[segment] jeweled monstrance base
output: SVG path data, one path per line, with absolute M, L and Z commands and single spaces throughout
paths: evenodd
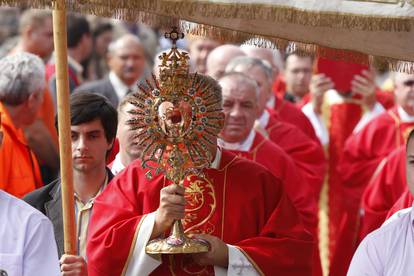
M 147 244 L 146 249 L 146 253 L 151 254 L 181 254 L 198 253 L 209 252 L 209 243 L 204 240 L 195 238 L 191 238 L 185 235 L 181 221 L 182 220 L 176 220 L 173 226 L 172 231 L 170 236 L 164 239 L 158 239 L 152 240 Z

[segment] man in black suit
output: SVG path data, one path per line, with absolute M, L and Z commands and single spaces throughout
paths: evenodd
M 117 112 L 110 102 L 103 96 L 91 93 L 72 94 L 70 98 L 73 175 L 75 206 L 78 242 L 78 255 L 63 255 L 63 229 L 62 206 L 60 178 L 49 184 L 28 194 L 24 197 L 25 201 L 46 215 L 52 222 L 59 253 L 62 271 L 74 273 L 74 275 L 87 275 L 85 257 L 87 229 L 95 197 L 101 193 L 113 176 L 106 166 L 106 158 L 113 145 L 117 129 Z
M 107 77 L 101 80 L 86 83 L 75 90 L 75 92 L 90 92 L 100 94 L 108 98 L 115 108 L 117 107 L 120 100 L 127 94 L 137 90 L 137 83 L 143 75 L 146 66 L 145 51 L 138 37 L 131 34 L 126 34 L 110 44 L 108 48 L 108 65 L 110 69 L 110 72 Z

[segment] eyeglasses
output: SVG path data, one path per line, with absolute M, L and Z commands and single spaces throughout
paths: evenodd
M 408 80 L 404 82 L 403 81 L 403 85 L 407 87 L 411 87 L 414 86 L 414 80 Z

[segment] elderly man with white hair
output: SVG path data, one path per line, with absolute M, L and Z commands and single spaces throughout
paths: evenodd
M 90 92 L 100 94 L 108 98 L 115 108 L 119 103 L 126 94 L 137 91 L 137 83 L 143 76 L 147 65 L 145 55 L 145 50 L 140 40 L 137 36 L 130 34 L 126 34 L 109 44 L 107 58 L 110 71 L 107 77 L 101 80 L 96 81 L 84 84 L 76 89 L 75 92 Z
M 8 194 L 2 190 L 14 191 L 20 195 L 35 186 L 33 171 L 35 162 L 25 142 L 21 127 L 31 123 L 41 103 L 45 84 L 44 79 L 45 75 L 43 62 L 37 56 L 26 53 L 21 53 L 13 56 L 8 56 L 0 60 L 0 187 L 0 275 L 59 275 L 59 265 L 56 246 L 51 222 L 42 214 L 22 201 Z
M 234 59 L 227 65 L 226 72 L 239 72 L 249 76 L 258 83 L 259 91 L 257 106 L 258 113 L 256 116 L 256 129 L 266 136 L 271 141 L 282 148 L 293 160 L 309 184 L 311 185 L 314 192 L 315 200 L 318 200 L 320 191 L 323 181 L 325 170 L 325 160 L 323 150 L 319 143 L 313 140 L 302 132 L 299 128 L 280 119 L 278 115 L 266 109 L 266 103 L 271 92 L 272 79 L 273 80 L 271 67 L 265 62 L 257 58 L 247 57 L 242 56 Z
M 0 62 L 0 113 L 2 118 L 1 124 L 4 134 L 3 146 L 2 151 L 4 154 L 0 155 L 0 188 L 18 197 L 22 197 L 27 193 L 43 185 L 40 174 L 38 163 L 33 153 L 27 144 L 23 131 L 25 127 L 33 123 L 39 108 L 42 103 L 45 84 L 45 69 L 42 60 L 33 54 L 23 53 L 13 55 L 3 58 Z

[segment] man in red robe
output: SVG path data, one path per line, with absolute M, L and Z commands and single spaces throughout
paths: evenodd
M 414 198 L 413 195 L 414 189 L 413 185 L 414 181 L 412 173 L 412 167 L 414 155 L 413 157 L 412 152 L 413 154 L 412 145 L 411 148 L 409 142 L 413 139 L 414 135 L 414 131 L 411 131 L 407 140 L 407 144 L 406 155 L 408 155 L 405 160 L 406 164 L 406 173 L 404 178 L 406 185 L 406 189 L 394 204 L 389 210 L 387 214 L 386 219 L 387 220 L 394 216 L 395 219 L 394 214 L 398 213 L 402 214 L 404 211 L 400 213 L 401 210 L 413 207 Z
M 300 106 L 302 106 L 302 110 L 311 122 L 321 143 L 325 147 L 328 161 L 328 168 L 319 203 L 320 212 L 321 252 L 325 272 L 331 267 L 331 275 L 345 275 L 346 269 L 332 261 L 330 266 L 329 262 L 333 257 L 340 231 L 339 231 L 343 215 L 339 202 L 345 199 L 341 193 L 341 173 L 338 169 L 338 164 L 343 152 L 343 148 L 346 140 L 353 132 L 357 132 L 371 119 L 385 110 L 379 103 L 380 98 L 376 94 L 372 73 L 365 72 L 360 75 L 355 75 L 350 85 L 350 94 L 346 97 L 331 88 L 336 87 L 331 79 L 322 74 L 312 76 L 314 62 L 312 58 L 292 53 L 286 57 L 285 70 L 285 85 L 279 85 L 286 88 L 280 93 Z M 351 242 L 346 241 L 345 246 Z M 353 254 L 349 254 L 349 260 Z M 343 257 L 339 257 L 340 262 Z
M 346 143 L 339 170 L 341 174 L 340 187 L 338 192 L 344 200 L 339 204 L 342 215 L 341 222 L 337 231 L 340 238 L 336 250 L 338 255 L 332 263 L 337 267 L 341 267 L 346 271 L 356 246 L 357 236 L 358 236 L 359 208 L 362 195 L 380 162 L 384 158 L 394 150 L 405 144 L 408 134 L 414 127 L 414 103 L 413 99 L 414 91 L 414 75 L 400 73 L 396 73 L 394 78 L 395 86 L 395 91 L 396 107 L 376 117 L 370 122 L 360 131 L 349 137 Z
M 257 120 L 256 129 L 285 151 L 291 157 L 295 164 L 311 187 L 315 200 L 319 200 L 319 195 L 323 182 L 325 171 L 325 160 L 324 153 L 320 144 L 307 136 L 296 127 L 279 119 L 278 114 L 272 114 L 265 109 L 268 97 L 271 93 L 272 75 L 272 68 L 259 59 L 250 57 L 237 57 L 230 62 L 226 68 L 226 72 L 240 72 L 254 79 L 257 83 L 259 87 L 259 91 L 257 103 Z
M 223 109 L 225 116 L 225 121 L 224 126 L 220 134 L 219 145 L 226 149 L 230 150 L 239 156 L 256 162 L 266 167 L 272 174 L 281 179 L 284 183 L 286 192 L 301 215 L 306 228 L 317 238 L 317 208 L 315 198 L 311 196 L 313 191 L 312 188 L 295 165 L 290 157 L 278 146 L 265 138 L 258 132 L 254 130 L 253 125 L 259 109 L 260 88 L 254 80 L 243 74 L 235 72 L 230 72 L 218 81 L 222 88 L 223 100 Z M 318 247 L 315 245 L 314 266 L 314 275 L 322 275 L 320 263 Z
M 406 150 L 405 146 L 402 146 L 395 150 L 384 159 L 380 163 L 363 194 L 361 205 L 362 213 L 361 224 L 359 232 L 359 240 L 362 241 L 365 236 L 376 229 L 380 227 L 385 220 L 388 212 L 395 203 L 407 189 L 406 176 Z
M 184 180 L 184 188 L 176 185 L 170 185 L 164 176 L 158 175 L 148 181 L 139 161 L 135 161 L 116 177 L 107 188 L 95 201 L 89 232 L 89 241 L 87 251 L 89 275 L 158 275 L 223 274 L 238 275 L 270 275 L 276 272 L 280 275 L 311 275 L 312 252 L 314 244 L 311 237 L 301 224 L 299 215 L 285 193 L 283 181 L 275 177 L 262 166 L 236 156 L 226 151 L 212 146 L 211 153 L 215 157 L 210 168 L 204 170 L 204 176 L 187 175 Z M 210 251 L 206 253 L 185 255 L 150 255 L 145 253 L 145 246 L 149 240 L 163 235 L 177 219 L 183 219 L 183 224 L 186 232 L 194 234 L 210 242 Z M 215 83 L 209 93 L 220 93 L 217 97 L 222 97 L 220 87 Z M 216 137 L 208 136 L 215 143 Z
M 259 93 L 259 88 L 255 81 L 242 73 L 231 72 L 219 79 L 219 83 L 222 87 L 223 101 L 223 111 L 225 115 L 225 121 L 218 143 L 221 147 L 234 153 L 240 156 L 256 162 L 264 166 L 274 175 L 283 181 L 286 192 L 301 215 L 305 225 L 312 233 L 316 233 L 317 221 L 316 200 L 311 196 L 312 192 L 312 188 L 296 167 L 291 158 L 278 146 L 265 138 L 253 128 L 256 116 L 259 111 L 258 100 Z

